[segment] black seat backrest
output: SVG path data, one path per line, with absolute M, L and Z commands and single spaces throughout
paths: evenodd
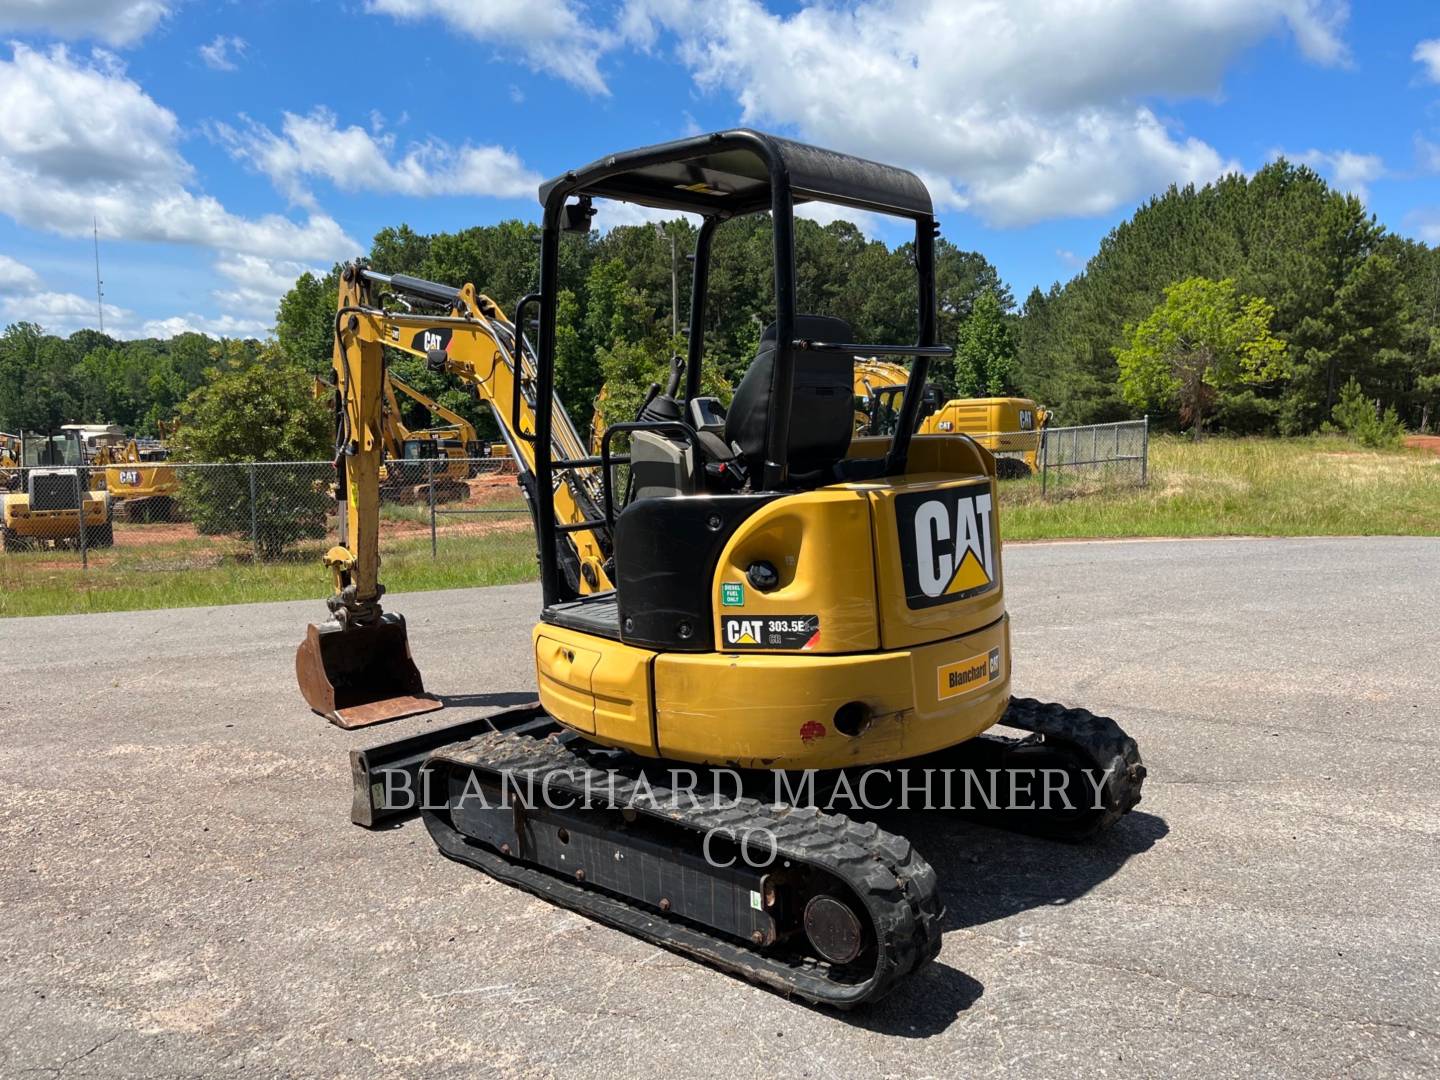
M 845 352 L 796 350 L 794 354 L 792 401 L 788 446 L 789 471 L 799 474 L 828 469 L 845 457 L 854 429 L 853 384 L 854 357 Z M 776 327 L 773 323 L 763 332 L 759 351 L 737 387 L 726 418 L 725 442 L 738 445 L 748 471 L 757 478 L 763 468 L 767 420 L 770 408 L 771 382 L 776 351 Z M 844 320 L 826 316 L 796 315 L 795 338 L 831 342 L 850 342 L 852 330 Z

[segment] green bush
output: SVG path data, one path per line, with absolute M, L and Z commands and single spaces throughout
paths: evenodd
M 1344 431 L 1363 446 L 1380 449 L 1393 449 L 1401 446 L 1404 430 L 1394 406 L 1387 407 L 1381 414 L 1376 405 L 1366 395 L 1357 380 L 1352 377 L 1342 389 L 1340 399 L 1332 411 L 1333 420 Z
M 324 474 L 311 465 L 264 464 L 323 460 L 333 456 L 332 419 L 326 405 L 313 399 L 309 371 L 284 359 L 277 349 L 269 348 L 250 366 L 211 370 L 208 383 L 190 394 L 181 412 L 182 426 L 176 438 L 175 461 L 217 464 L 215 468 L 183 470 L 180 498 L 201 534 L 252 538 L 262 558 L 275 558 L 297 540 L 324 536 L 331 499 Z

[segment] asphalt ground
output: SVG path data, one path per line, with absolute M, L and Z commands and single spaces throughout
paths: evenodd
M 440 857 L 419 822 L 375 834 L 350 825 L 347 750 L 422 727 L 425 719 L 347 734 L 307 712 L 293 687 L 292 652 L 320 601 L 0 621 L 0 1076 L 606 1076 L 1435 1076 L 1440 1062 L 1440 539 L 1357 539 L 1054 544 L 1006 548 L 1016 691 L 1113 714 L 1138 739 L 1150 770 L 1143 804 L 1100 842 L 1068 847 L 934 818 L 910 831 L 943 880 L 949 915 L 940 959 L 880 1006 L 847 1015 L 797 1004 L 517 892 Z M 522 586 L 395 596 L 430 688 L 450 699 L 451 720 L 527 699 L 534 693 L 528 638 L 538 591 Z

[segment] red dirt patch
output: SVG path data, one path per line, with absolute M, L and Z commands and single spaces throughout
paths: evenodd
M 1406 447 L 1428 450 L 1433 453 L 1440 454 L 1440 436 L 1434 435 L 1407 435 L 1404 440 Z

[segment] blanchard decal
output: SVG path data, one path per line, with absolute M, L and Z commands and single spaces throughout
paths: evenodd
M 450 328 L 442 327 L 417 331 L 412 338 L 410 347 L 415 350 L 427 352 L 439 350 L 448 350 L 452 332 Z
M 721 601 L 723 606 L 743 606 L 745 602 L 744 595 L 744 584 L 737 582 L 722 582 L 722 588 Z
M 802 650 L 815 648 L 820 636 L 820 621 L 818 615 L 793 615 L 752 617 L 722 616 L 722 632 L 725 647 L 735 649 L 779 649 Z
M 992 648 L 987 654 L 979 654 L 964 660 L 941 665 L 937 669 L 937 696 L 942 700 L 971 692 L 998 680 L 1001 674 L 1000 648 Z
M 914 609 L 962 600 L 982 593 L 996 586 L 995 539 L 992 499 L 988 482 L 898 496 L 895 505 L 907 606 Z

